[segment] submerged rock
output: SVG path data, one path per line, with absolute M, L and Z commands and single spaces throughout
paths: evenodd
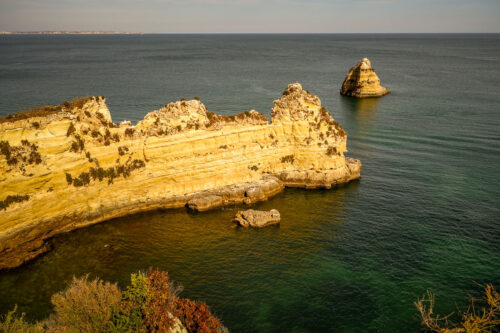
M 254 227 L 258 228 L 280 223 L 280 213 L 275 209 L 270 210 L 269 212 L 265 211 L 261 211 L 255 210 L 249 209 L 251 210 L 239 211 L 233 219 L 233 221 L 244 227 Z
M 362 60 L 358 62 L 355 66 L 351 68 L 343 83 L 340 94 L 357 98 L 380 97 L 390 93 L 390 91 L 384 87 L 380 85 L 380 80 L 373 68 L 369 59 L 364 57 Z

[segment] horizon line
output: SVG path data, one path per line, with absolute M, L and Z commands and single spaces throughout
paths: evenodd
M 302 35 L 335 34 L 343 34 L 347 35 L 358 34 L 368 34 L 366 35 L 375 34 L 500 34 L 500 31 L 496 32 L 495 31 L 489 32 L 132 32 L 88 30 L 51 30 L 29 31 L 10 31 L 0 30 L 0 35 L 30 34 L 35 35 L 68 35 L 72 34 L 79 35 L 136 35 L 157 34 L 180 35 L 245 35 L 249 34 L 256 35 L 291 35 L 304 34 Z

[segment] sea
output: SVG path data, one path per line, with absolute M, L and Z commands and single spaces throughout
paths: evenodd
M 254 230 L 235 228 L 230 219 L 245 206 L 229 207 L 192 215 L 184 210 L 158 211 L 123 217 L 57 236 L 50 241 L 53 250 L 19 268 L 0 272 L 0 315 L 17 306 L 29 320 L 43 319 L 51 313 L 50 295 L 65 288 L 72 279 L 86 274 L 126 286 L 132 273 L 154 267 L 169 271 L 170 277 L 185 288 L 181 296 L 205 302 L 232 332 L 419 332 L 422 326 L 414 302 L 428 291 L 435 293 L 435 312 L 444 315 L 466 309 L 470 297 L 479 297 L 488 282 L 500 289 L 500 34 L 252 34 L 188 35 L 148 34 L 136 35 L 0 35 L 0 116 L 38 105 L 57 104 L 80 96 L 105 95 L 114 123 L 126 120 L 137 122 L 148 113 L 172 101 L 197 96 L 211 111 L 227 115 L 254 109 L 269 116 L 273 104 L 290 82 L 300 82 L 304 88 L 319 96 L 323 104 L 348 133 L 348 155 L 362 160 L 362 179 L 331 190 L 288 189 L 268 201 L 252 205 L 252 209 L 279 209 L 282 219 L 280 226 Z M 348 70 L 364 57 L 369 57 L 383 85 L 393 92 L 383 98 L 358 100 L 338 94 Z

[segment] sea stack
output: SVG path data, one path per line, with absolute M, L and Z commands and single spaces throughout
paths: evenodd
M 380 85 L 380 80 L 373 68 L 369 59 L 364 57 L 362 60 L 358 62 L 355 66 L 351 68 L 343 83 L 340 94 L 353 97 L 360 98 L 380 97 L 390 93 L 390 91 L 384 87 Z

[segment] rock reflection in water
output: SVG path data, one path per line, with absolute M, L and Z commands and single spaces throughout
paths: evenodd
M 376 119 L 380 106 L 380 98 L 368 98 L 360 99 L 349 97 L 344 97 L 344 95 L 341 99 L 342 107 L 345 111 L 345 116 L 348 120 L 350 124 L 357 126 L 362 133 L 365 130 L 369 130 L 373 125 Z

